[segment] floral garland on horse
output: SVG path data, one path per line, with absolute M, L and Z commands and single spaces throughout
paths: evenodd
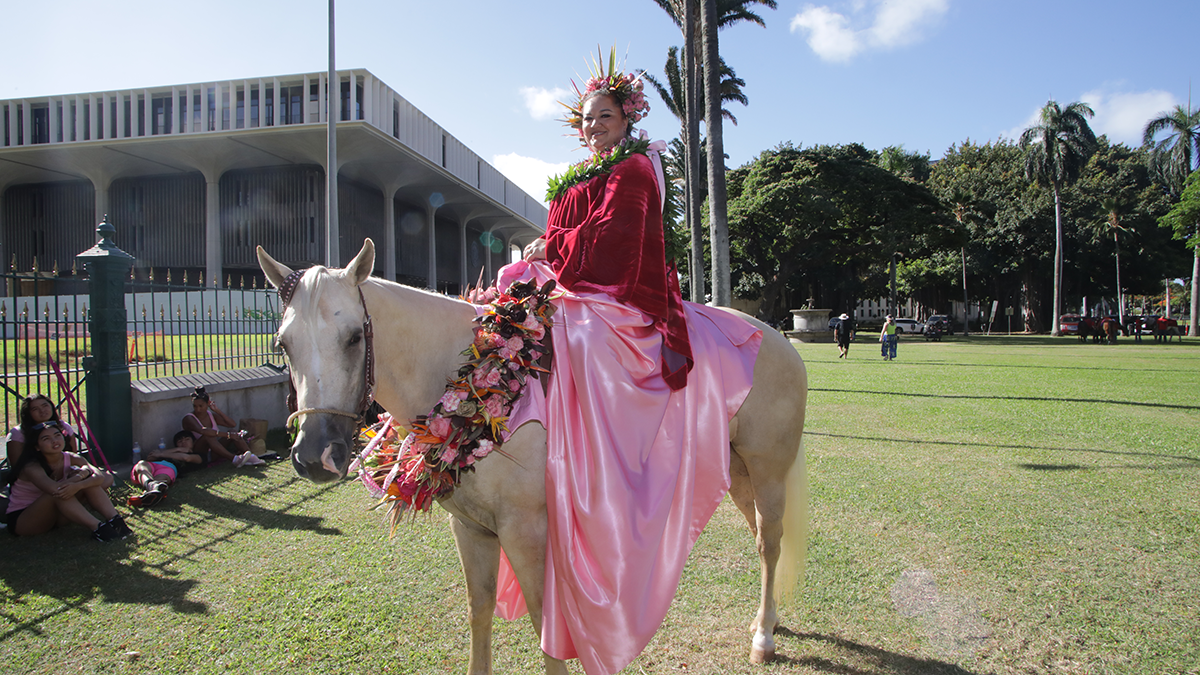
M 494 287 L 484 292 L 486 297 L 494 297 L 474 320 L 479 324 L 472 344 L 461 353 L 467 359 L 447 385 L 444 395 L 428 414 L 415 418 L 404 428 L 389 416 L 362 433 L 367 446 L 351 467 L 379 502 L 376 506 L 388 506 L 394 528 L 404 512 L 422 512 L 430 510 L 434 499 L 450 494 L 465 473 L 473 471 L 475 463 L 500 448 L 513 405 L 531 379 L 538 379 L 538 372 L 548 372 L 536 364 L 547 351 L 543 344 L 555 310 L 549 298 L 556 285 L 552 279 L 539 288 L 534 281 L 512 283 L 506 292 L 497 292 Z

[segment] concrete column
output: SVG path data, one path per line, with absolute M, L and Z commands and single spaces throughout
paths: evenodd
M 243 105 L 243 128 L 251 128 L 251 95 L 252 91 L 250 83 L 247 79 L 242 81 Z
M 373 94 L 374 82 L 373 77 L 368 73 L 364 73 L 364 101 L 363 105 L 364 115 L 364 122 L 372 123 L 375 117 L 373 107 L 375 98 Z
M 28 146 L 32 144 L 32 126 L 31 109 L 28 101 L 22 100 L 20 103 L 22 114 L 23 123 L 22 127 L 21 140 L 23 145 Z
M 357 76 L 354 71 L 350 71 L 349 84 L 349 99 L 347 115 L 349 120 L 353 121 L 357 120 L 356 108 L 357 94 Z
M 326 74 L 318 74 L 318 121 L 322 124 L 327 123 L 326 110 L 328 104 L 327 79 Z
M 49 101 L 49 140 L 50 144 L 56 144 L 58 135 L 61 128 L 61 121 L 58 110 L 60 103 L 59 99 L 52 97 Z
M 84 129 L 83 122 L 84 118 L 83 113 L 82 98 L 78 95 L 74 97 L 74 110 L 73 121 L 74 133 L 73 140 L 78 141 L 84 140 Z
M 109 212 L 110 205 L 109 194 L 112 179 L 109 175 L 90 176 L 94 191 L 94 197 L 95 215 L 96 219 L 104 219 Z
M 233 130 L 236 129 L 236 89 L 233 81 L 228 81 L 225 86 L 227 86 L 229 91 L 228 115 L 229 121 L 229 130 Z
M 117 129 L 116 138 L 125 138 L 125 92 L 117 92 Z M 65 99 L 64 102 L 64 126 L 67 118 L 67 107 Z M 64 129 L 64 140 L 68 140 L 66 137 L 66 133 Z
M 437 206 L 426 205 L 428 237 L 428 265 L 427 288 L 436 291 L 437 285 L 436 234 L 436 220 L 435 215 L 437 210 Z
M 463 218 L 459 225 L 459 253 L 460 281 L 460 292 L 464 292 L 469 283 L 474 283 L 475 278 L 469 278 L 467 267 L 467 226 L 471 219 L 469 218 Z
M 205 256 L 206 276 L 209 286 L 220 287 L 222 281 L 221 274 L 223 266 L 220 231 L 219 203 L 219 174 L 205 172 L 206 188 L 205 237 Z
M 396 240 L 395 193 L 399 186 L 388 186 L 383 189 L 384 201 L 384 240 L 383 244 L 384 266 L 384 278 L 390 281 L 396 281 Z
M 496 270 L 493 261 L 493 254 L 490 247 L 490 242 L 496 238 L 494 231 L 496 226 L 494 226 L 488 229 L 489 239 L 488 237 L 489 245 L 488 250 L 485 256 L 485 266 L 486 270 L 485 275 L 488 281 L 494 280 L 496 276 Z
M 310 117 L 313 111 L 312 106 L 310 91 L 311 84 L 309 75 L 305 74 L 303 82 L 302 111 L 302 122 L 306 124 L 310 123 L 311 119 Z
M 274 102 L 273 109 L 273 125 L 277 127 L 281 125 L 281 110 L 280 87 L 278 78 L 273 78 L 273 98 Z
M 147 137 L 152 136 L 153 122 L 153 113 L 150 93 L 148 89 L 144 89 L 142 93 L 143 97 L 142 102 L 143 117 L 144 123 L 142 136 Z

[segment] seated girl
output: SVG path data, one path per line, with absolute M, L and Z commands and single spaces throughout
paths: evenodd
M 235 427 L 236 423 L 231 417 L 219 409 L 206 392 L 203 386 L 195 388 L 192 397 L 193 412 L 185 416 L 182 421 L 183 430 L 190 432 L 194 440 L 194 452 L 212 461 L 229 460 L 236 466 L 242 466 L 253 454 L 250 450 L 245 432 L 241 431 L 222 431 L 219 427 Z
M 94 539 L 104 542 L 125 538 L 133 533 L 115 509 L 106 490 L 114 483 L 112 474 L 92 465 L 78 454 L 64 450 L 66 442 L 58 421 L 49 420 L 25 429 L 25 437 L 33 440 L 13 466 L 10 501 L 7 510 L 9 531 L 18 536 L 38 535 L 70 522 L 81 524 L 90 530 Z
M 66 450 L 72 452 L 78 452 L 77 445 L 76 432 L 71 426 L 61 419 L 58 411 L 51 400 L 45 394 L 36 393 L 23 398 L 19 410 L 19 426 L 13 428 L 9 433 L 7 445 L 7 458 L 10 466 L 14 466 L 21 454 L 25 444 L 25 434 L 23 430 L 31 428 L 37 424 L 48 421 L 58 422 L 66 443 Z

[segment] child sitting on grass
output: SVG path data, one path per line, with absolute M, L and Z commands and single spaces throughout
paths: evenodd
M 96 541 L 107 542 L 123 538 L 134 534 L 115 509 L 106 490 L 114 483 L 111 474 L 91 464 L 80 455 L 65 450 L 66 443 L 59 421 L 47 420 L 25 430 L 26 446 L 13 466 L 11 496 L 7 511 L 9 531 L 18 536 L 29 536 L 41 534 L 69 522 L 74 522 L 88 527 Z M 101 521 L 92 511 L 107 519 Z

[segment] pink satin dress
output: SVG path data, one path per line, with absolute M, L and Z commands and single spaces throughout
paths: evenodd
M 554 362 L 545 399 L 537 385 L 529 387 L 510 420 L 511 430 L 530 420 L 540 420 L 547 429 L 549 450 L 546 477 L 548 532 L 542 649 L 558 659 L 578 658 L 589 675 L 614 673 L 625 667 L 644 649 L 666 616 L 690 550 L 729 488 L 729 423 L 749 392 L 762 333 L 748 322 L 720 310 L 684 302 L 684 310 L 694 363 L 685 387 L 674 392 L 662 378 L 662 335 L 648 315 L 603 293 L 565 293 L 557 299 L 553 329 Z M 513 619 L 526 611 L 519 587 L 506 558 L 502 557 L 497 614 Z M 519 278 L 545 280 L 554 276 L 548 264 L 517 262 L 500 271 L 500 288 Z

